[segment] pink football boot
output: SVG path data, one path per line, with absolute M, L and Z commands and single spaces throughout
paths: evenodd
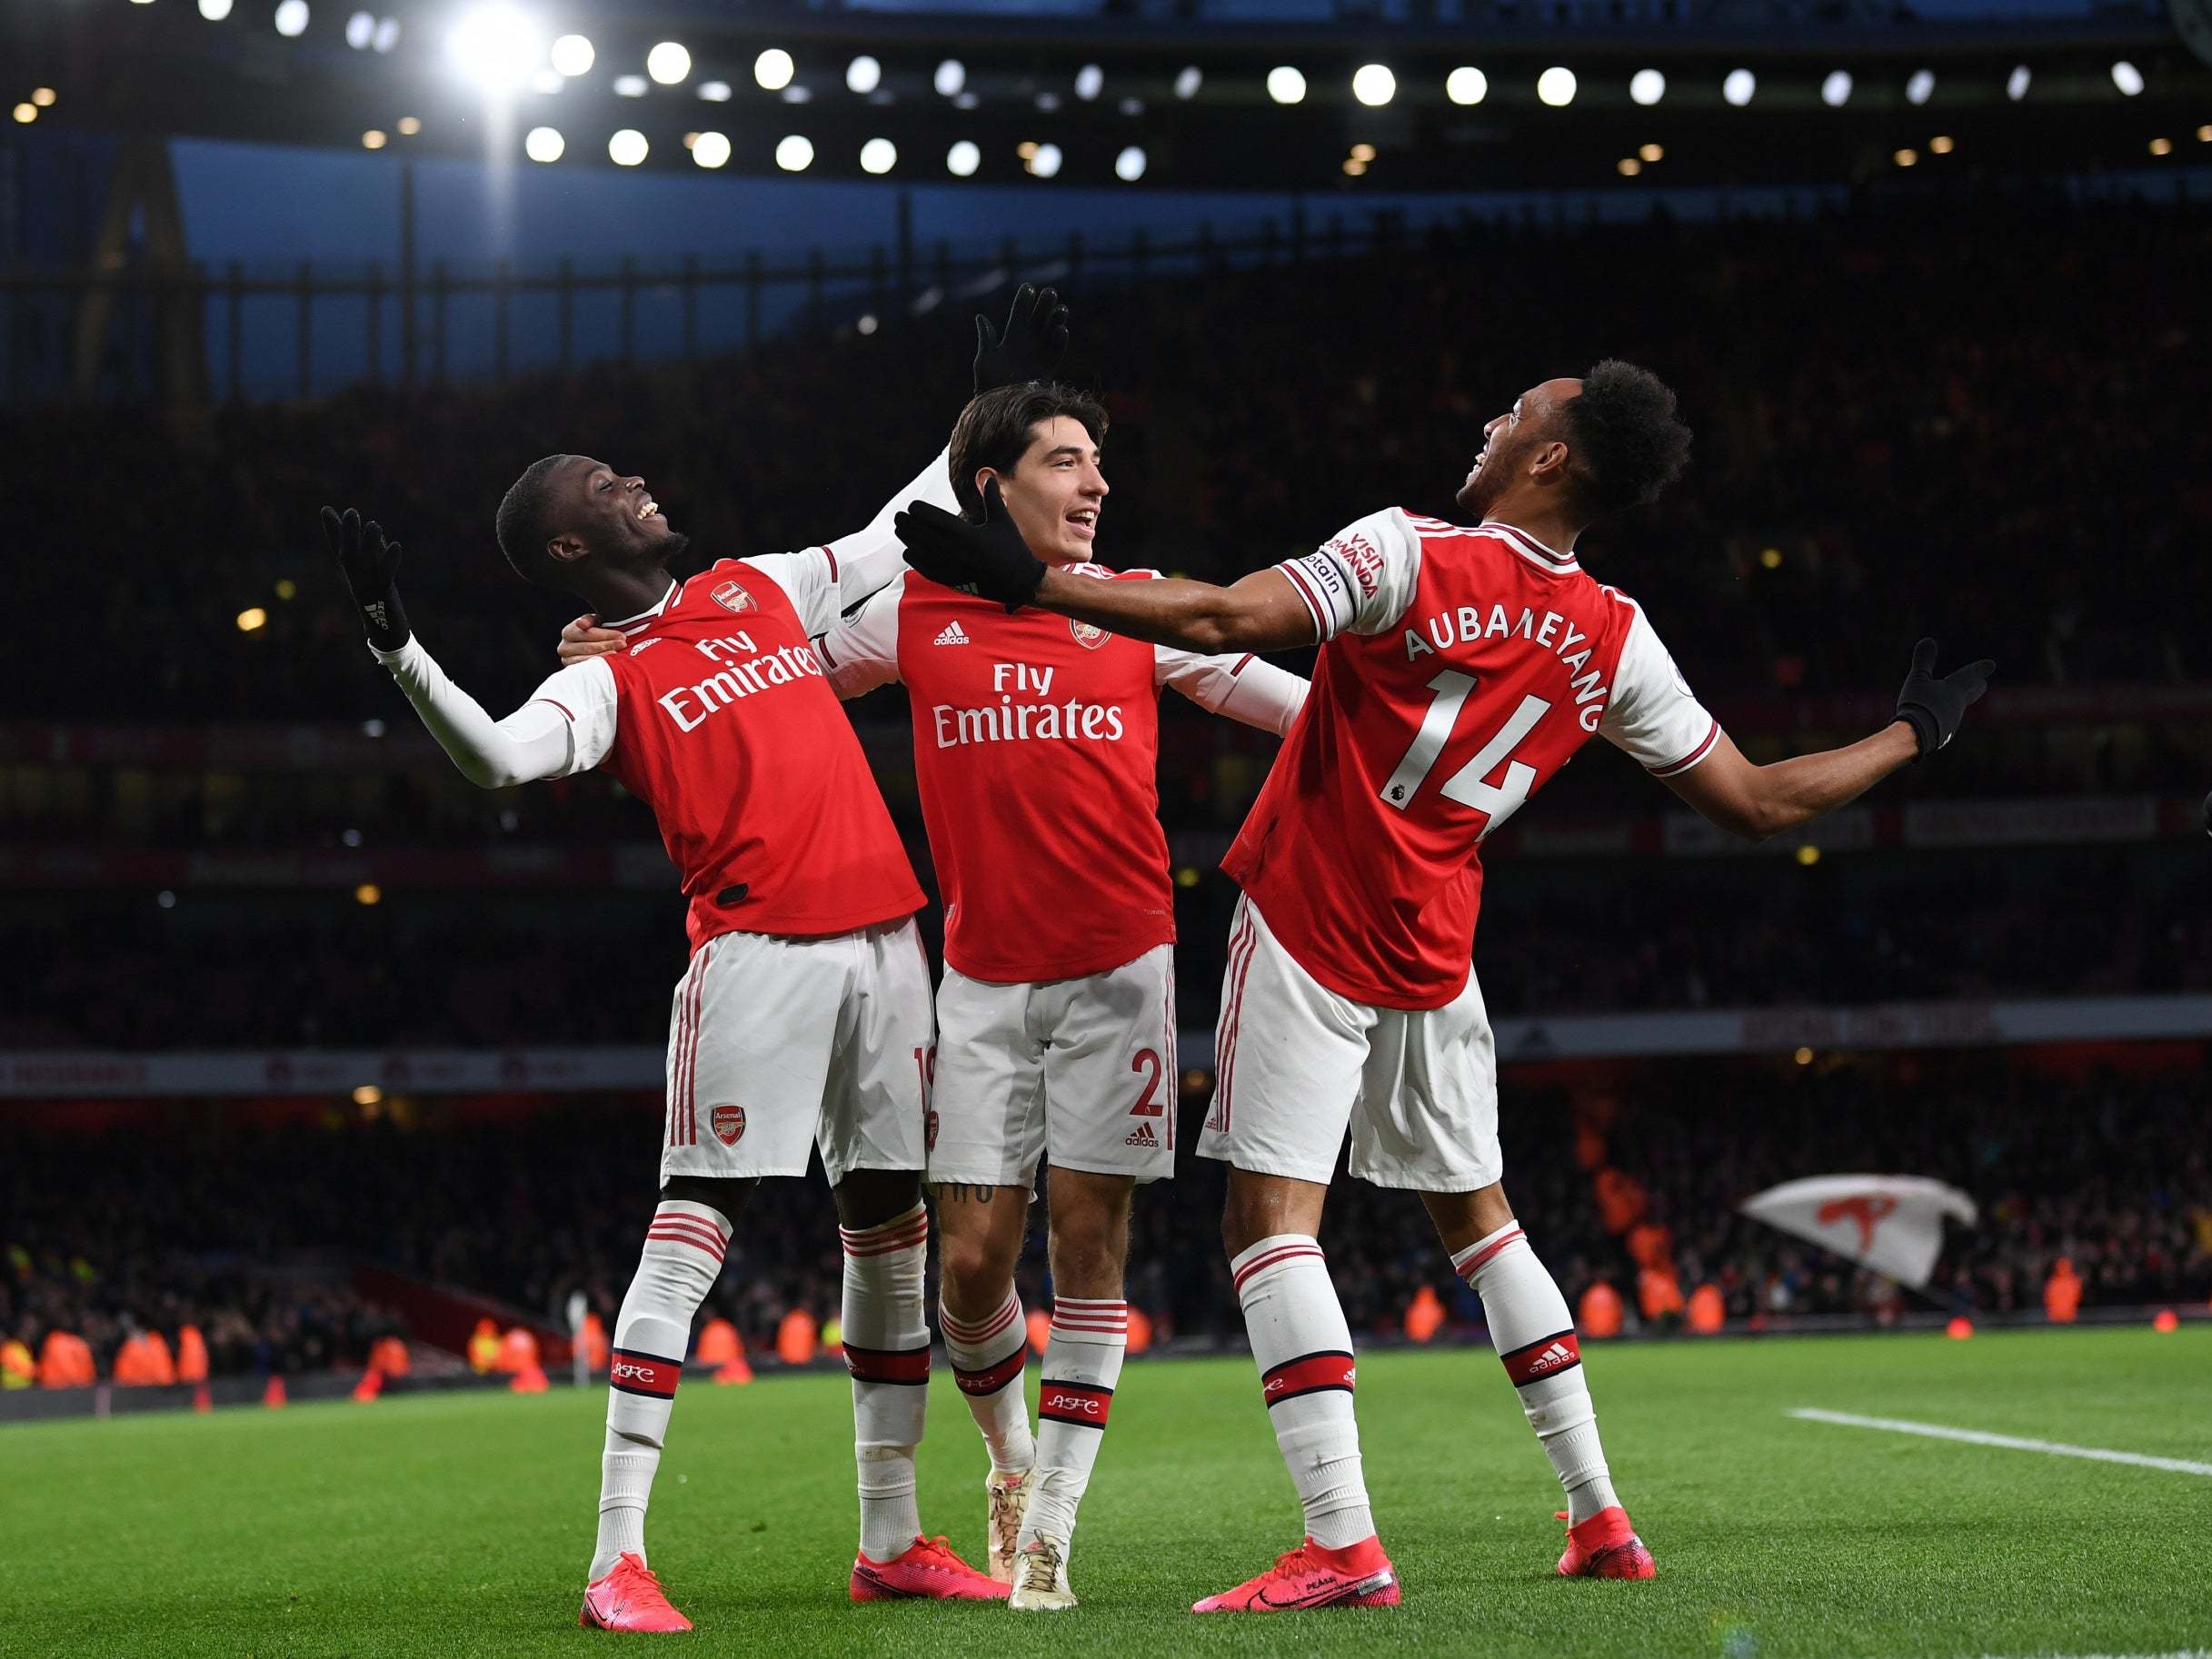
M 891 1561 L 879 1562 L 857 1552 L 848 1588 L 852 1602 L 905 1599 L 975 1600 L 1006 1600 L 1011 1586 L 969 1566 L 949 1545 L 945 1535 L 930 1538 L 917 1537 L 910 1547 Z
M 588 1585 L 584 1593 L 579 1622 L 585 1628 L 631 1632 L 688 1632 L 693 1628 L 691 1623 L 669 1603 L 656 1577 L 639 1555 L 624 1551 L 611 1572 Z
M 1392 1565 L 1375 1536 L 1340 1549 L 1325 1549 L 1309 1538 L 1300 1546 L 1281 1555 L 1270 1570 L 1233 1588 L 1193 1604 L 1193 1613 L 1232 1611 L 1273 1612 L 1345 1606 L 1380 1607 L 1399 1604 L 1401 1593 Z
M 1651 1554 L 1633 1530 L 1624 1509 L 1616 1504 L 1569 1529 L 1567 1547 L 1557 1565 L 1559 1575 L 1625 1579 L 1649 1579 L 1655 1576 L 1656 1567 Z M 1555 1512 L 1555 1519 L 1567 1519 L 1567 1511 Z

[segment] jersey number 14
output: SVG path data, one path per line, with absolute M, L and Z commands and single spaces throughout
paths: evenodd
M 1509 758 L 1552 707 L 1547 700 L 1525 695 L 1510 718 L 1466 764 L 1440 785 L 1440 795 L 1487 814 L 1484 839 L 1525 802 L 1537 780 L 1534 767 Z M 1434 697 L 1413 740 L 1380 793 L 1385 804 L 1401 811 L 1410 805 L 1453 732 L 1477 681 L 1476 677 L 1456 670 L 1443 670 L 1428 681 Z M 1505 774 L 1496 785 L 1485 780 L 1503 762 Z

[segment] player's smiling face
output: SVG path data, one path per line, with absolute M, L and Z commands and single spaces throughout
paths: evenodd
M 563 468 L 556 484 L 561 535 L 579 541 L 592 557 L 616 565 L 663 565 L 685 545 L 687 540 L 670 527 L 641 476 L 618 474 L 611 466 L 588 457 L 577 456 Z
M 1523 392 L 1510 411 L 1492 419 L 1484 427 L 1485 444 L 1456 495 L 1457 507 L 1476 522 L 1490 516 L 1539 448 L 1549 442 L 1558 404 L 1580 393 L 1579 380 L 1555 379 Z
M 1004 505 L 1031 551 L 1048 563 L 1061 564 L 1093 561 L 1096 532 L 1108 487 L 1101 469 L 1101 452 L 1084 424 L 1071 416 L 1057 416 L 1031 426 L 1029 444 L 1011 474 L 984 473 L 998 477 Z

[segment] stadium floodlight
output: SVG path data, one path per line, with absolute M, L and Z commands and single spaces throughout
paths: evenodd
M 1148 161 L 1144 150 L 1138 145 L 1130 145 L 1121 150 L 1117 156 L 1114 165 L 1116 177 L 1124 183 L 1135 183 L 1143 178 Z
M 539 95 L 556 95 L 564 91 L 567 81 L 557 70 L 548 67 L 537 71 L 531 80 L 532 90 Z
M 372 41 L 373 50 L 378 55 L 388 55 L 395 48 L 402 35 L 403 25 L 397 16 L 385 16 L 377 23 Z
M 1488 84 L 1484 72 L 1473 66 L 1460 66 L 1451 71 L 1446 80 L 1447 95 L 1454 104 L 1470 106 L 1480 104 L 1487 94 Z
M 649 51 L 646 60 L 646 72 L 653 81 L 662 85 L 675 85 L 688 78 L 692 69 L 692 57 L 687 48 L 676 42 L 665 41 L 655 44 Z
M 37 120 L 38 107 L 25 100 L 14 104 L 11 114 L 14 120 L 19 124 L 28 124 Z
M 1820 96 L 1823 103 L 1830 108 L 1841 108 L 1848 103 L 1854 87 L 1853 76 L 1847 70 L 1838 69 L 1828 73 L 1820 85 Z
M 1278 104 L 1297 104 L 1306 96 L 1307 84 L 1303 74 L 1294 66 L 1281 65 L 1270 69 L 1266 78 L 1266 89 L 1270 98 Z
M 2006 91 L 2008 100 L 2018 103 L 2023 100 L 2028 92 L 2032 80 L 2032 72 L 2027 65 L 2018 65 L 2012 70 L 2007 81 Z
M 55 89 L 45 86 L 40 86 L 34 89 L 30 96 L 30 102 L 38 108 L 45 109 L 53 107 L 58 98 Z
M 388 135 L 381 129 L 369 129 L 363 134 L 361 141 L 363 147 L 372 151 L 380 150 L 384 147 L 388 142 Z
M 612 83 L 612 89 L 617 96 L 634 98 L 646 96 L 651 85 L 644 75 L 633 74 L 625 74 L 615 77 Z
M 308 25 L 310 13 L 306 0 L 284 0 L 275 9 L 273 20 L 274 27 L 279 34 L 288 38 L 294 38 L 304 34 Z
M 780 91 L 792 83 L 795 71 L 795 63 L 791 54 L 781 48 L 768 48 L 757 55 L 753 65 L 753 76 L 759 87 L 768 91 Z
M 649 154 L 649 144 L 644 135 L 635 129 L 620 129 L 611 136 L 608 147 L 609 157 L 617 164 L 627 167 L 641 164 Z
M 198 0 L 198 9 L 201 15 L 208 21 L 219 22 L 227 18 L 232 12 L 234 0 Z
M 1663 98 L 1666 87 L 1666 80 L 1662 72 L 1655 68 L 1646 68 L 1637 72 L 1630 79 L 1629 91 L 1632 101 L 1639 105 L 1647 107 L 1658 104 Z
M 720 132 L 707 131 L 699 134 L 690 150 L 695 164 L 712 171 L 723 167 L 731 158 L 732 148 L 730 139 Z
M 980 95 L 971 89 L 964 89 L 951 100 L 955 107 L 964 111 L 976 109 L 980 104 Z
M 549 164 L 558 161 L 565 151 L 565 142 L 561 133 L 549 125 L 531 128 L 523 141 L 524 154 L 531 160 L 542 164 Z
M 1061 106 L 1061 98 L 1057 93 L 1048 90 L 1041 90 L 1035 94 L 1034 104 L 1038 111 L 1048 114 L 1056 113 Z
M 940 94 L 948 97 L 954 97 L 963 90 L 966 81 L 966 68 L 960 60 L 948 58 L 938 65 L 933 74 L 933 86 Z
M 897 151 L 895 144 L 888 138 L 877 137 L 865 141 L 858 155 L 862 171 L 873 175 L 882 175 L 892 171 L 897 162 Z
M 414 136 L 422 131 L 422 122 L 418 117 L 408 115 L 401 118 L 397 124 L 397 130 L 403 136 Z
M 2112 65 L 2110 74 L 2115 85 L 2123 95 L 2133 97 L 2140 94 L 2145 87 L 2145 80 L 2139 69 L 2127 60 L 2118 60 Z
M 1062 153 L 1055 144 L 1044 143 L 1037 145 L 1025 163 L 1028 171 L 1036 176 L 1048 179 L 1056 176 L 1061 166 Z
M 801 104 L 811 102 L 812 93 L 806 85 L 794 84 L 784 87 L 779 94 L 781 101 L 790 104 Z
M 1104 78 L 1102 68 L 1094 63 L 1081 66 L 1075 78 L 1074 88 L 1077 97 L 1085 102 L 1096 101 L 1102 90 Z
M 1539 100 L 1549 107 L 1562 108 L 1571 104 L 1577 91 L 1577 80 L 1572 71 L 1563 66 L 1552 66 L 1543 71 L 1537 79 L 1537 90 Z
M 866 95 L 874 92 L 882 82 L 882 67 L 878 60 L 872 56 L 863 55 L 853 58 L 848 65 L 844 80 L 850 91 L 856 94 Z
M 1901 168 L 1909 168 L 1917 164 L 1918 158 L 1917 152 L 1908 147 L 1899 149 L 1893 154 L 1893 160 L 1896 165 Z
M 971 141 L 964 139 L 954 143 L 948 150 L 946 163 L 949 172 L 958 177 L 969 177 L 975 174 L 980 164 L 981 154 L 979 146 Z
M 490 94 L 513 93 L 532 75 L 545 53 L 542 38 L 532 21 L 514 6 L 492 4 L 466 13 L 447 37 L 446 55 L 450 65 Z
M 1665 153 L 1662 145 L 1656 143 L 1647 143 L 1639 146 L 1638 154 L 1640 160 L 1647 164 L 1658 163 L 1664 159 Z
M 364 11 L 357 11 L 349 16 L 345 27 L 344 37 L 349 47 L 358 51 L 367 49 L 372 44 L 377 22 L 373 15 Z
M 795 173 L 805 171 L 814 158 L 814 148 L 810 139 L 801 134 L 789 134 L 778 142 L 774 154 L 777 165 L 784 171 Z
M 1924 68 L 1915 72 L 1908 80 L 1905 94 L 1908 103 L 1916 106 L 1925 105 L 1932 95 L 1935 86 L 1935 76 L 1933 71 Z
M 1122 98 L 1118 106 L 1120 114 L 1126 117 L 1135 118 L 1141 115 L 1145 108 L 1142 100 L 1134 96 L 1130 96 Z
M 1380 64 L 1369 64 L 1360 67 L 1353 75 L 1351 84 L 1355 98 L 1365 106 L 1377 107 L 1387 105 L 1395 95 L 1396 84 L 1394 75 L 1390 69 Z
M 1745 107 L 1751 102 L 1756 91 L 1756 76 L 1749 68 L 1738 68 L 1729 73 L 1723 83 L 1723 95 L 1726 102 L 1733 107 Z
M 2171 154 L 2173 147 L 2170 138 L 2157 137 L 2148 142 L 2148 154 L 2155 157 L 2163 157 Z
M 711 80 L 700 84 L 697 89 L 697 95 L 703 101 L 721 103 L 730 102 L 734 91 L 727 81 Z
M 1950 135 L 1939 134 L 1930 139 L 1928 147 L 1931 153 L 1939 155 L 1946 155 L 1951 154 L 1955 147 L 1955 141 Z
M 588 37 L 576 34 L 568 34 L 558 37 L 553 44 L 550 55 L 551 67 L 564 76 L 578 77 L 589 73 L 595 62 L 595 49 Z
M 1201 89 L 1203 83 L 1203 72 L 1198 65 L 1185 65 L 1178 74 L 1173 85 L 1174 95 L 1181 101 L 1188 101 L 1194 97 Z

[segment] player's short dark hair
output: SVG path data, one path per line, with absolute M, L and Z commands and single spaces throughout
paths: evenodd
M 950 442 L 949 465 L 954 494 L 965 518 L 980 521 L 983 503 L 974 482 L 976 472 L 986 467 L 1010 474 L 1031 442 L 1031 430 L 1039 422 L 1065 416 L 1083 424 L 1094 444 L 1102 444 L 1109 424 L 1107 411 L 1095 397 L 1058 382 L 1031 382 L 997 388 L 975 396 L 960 413 Z
M 1595 517 L 1652 502 L 1686 469 L 1692 439 L 1691 430 L 1676 419 L 1676 393 L 1649 371 L 1617 359 L 1607 359 L 1593 366 L 1583 378 L 1581 393 L 1563 404 L 1563 412 L 1576 501 Z
M 527 467 L 504 496 L 496 512 L 495 533 L 503 554 L 519 575 L 536 585 L 561 588 L 561 568 L 546 549 L 557 528 L 553 520 L 552 475 L 558 467 L 574 458 L 567 453 L 543 456 Z

